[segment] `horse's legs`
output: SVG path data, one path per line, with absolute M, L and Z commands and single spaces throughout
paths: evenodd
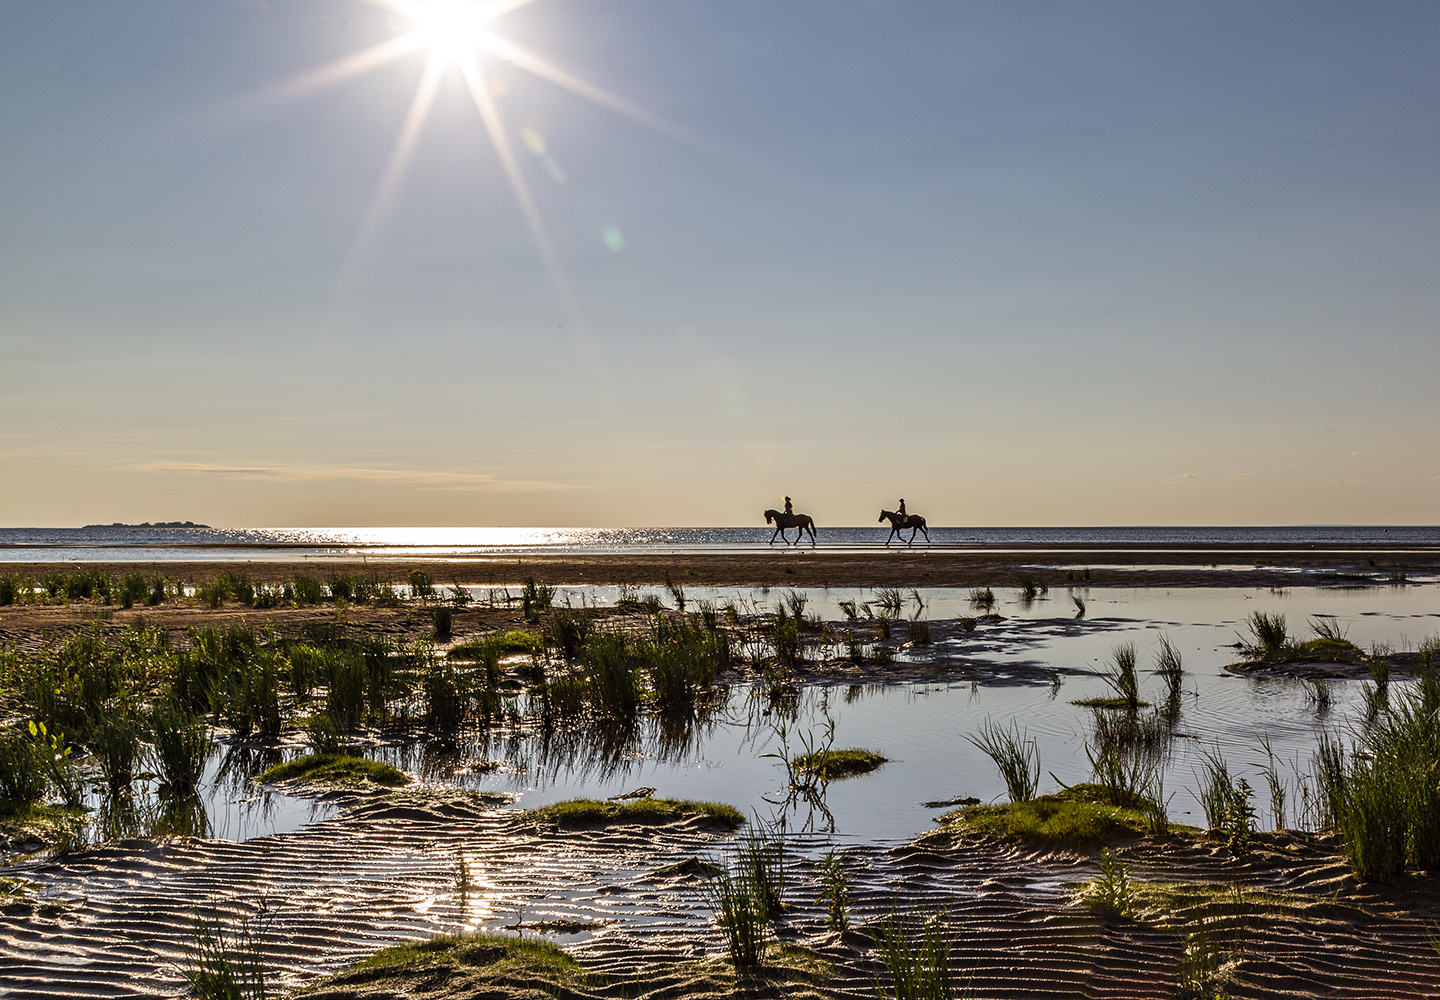
M 773 545 L 775 538 L 781 533 L 781 528 L 778 523 L 776 527 L 769 544 Z
M 931 541 L 928 534 L 928 528 L 922 525 L 919 529 L 923 532 L 928 544 Z

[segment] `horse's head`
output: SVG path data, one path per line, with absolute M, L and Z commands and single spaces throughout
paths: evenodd
M 766 525 L 771 524 L 777 512 L 773 509 L 767 509 L 765 512 Z
M 880 514 L 877 520 L 877 524 L 878 523 L 885 521 L 887 516 L 891 512 L 881 509 Z

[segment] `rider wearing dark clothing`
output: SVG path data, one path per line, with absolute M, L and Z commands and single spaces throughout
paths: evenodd
M 898 513 L 902 518 L 908 516 L 906 510 L 906 503 L 903 497 L 899 500 Z
M 793 514 L 793 509 L 791 497 L 786 496 L 784 499 L 784 512 L 787 516 Z

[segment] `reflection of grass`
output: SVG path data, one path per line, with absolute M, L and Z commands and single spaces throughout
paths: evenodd
M 837 780 L 868 773 L 887 762 L 887 758 L 875 751 L 862 748 L 848 748 L 836 750 L 823 750 L 805 754 L 794 759 L 793 763 L 798 771 L 817 775 L 824 780 Z
M 359 785 L 371 783 L 387 787 L 396 787 L 409 784 L 412 779 L 402 771 L 382 762 L 339 754 L 311 754 L 265 769 L 257 779 L 263 783 L 272 783 L 293 780 L 302 782 L 341 785 Z
M 564 801 L 526 811 L 520 815 L 526 821 L 550 822 L 565 827 L 599 826 L 620 823 L 650 824 L 663 823 L 694 817 L 704 817 L 718 826 L 733 829 L 744 824 L 745 819 L 738 809 L 722 803 L 669 799 L 643 799 L 625 802 L 616 802 L 583 798 Z
M 1126 807 L 1106 803 L 1107 791 L 1095 785 L 1082 784 L 1020 803 L 969 806 L 944 814 L 940 819 L 944 830 L 974 834 L 990 839 L 1021 842 L 1030 846 L 1091 849 L 1144 835 L 1150 828 L 1142 799 L 1137 798 Z M 1172 826 L 1171 830 L 1193 835 L 1199 833 L 1191 827 Z

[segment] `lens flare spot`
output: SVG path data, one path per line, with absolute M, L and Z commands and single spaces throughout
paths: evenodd
M 602 238 L 606 246 L 613 252 L 618 252 L 624 249 L 626 242 L 624 237 L 618 228 L 612 225 L 606 225 L 602 231 Z
M 533 127 L 527 126 L 522 129 L 521 137 L 524 144 L 531 153 L 538 157 L 543 157 L 547 152 L 547 144 L 542 134 Z

